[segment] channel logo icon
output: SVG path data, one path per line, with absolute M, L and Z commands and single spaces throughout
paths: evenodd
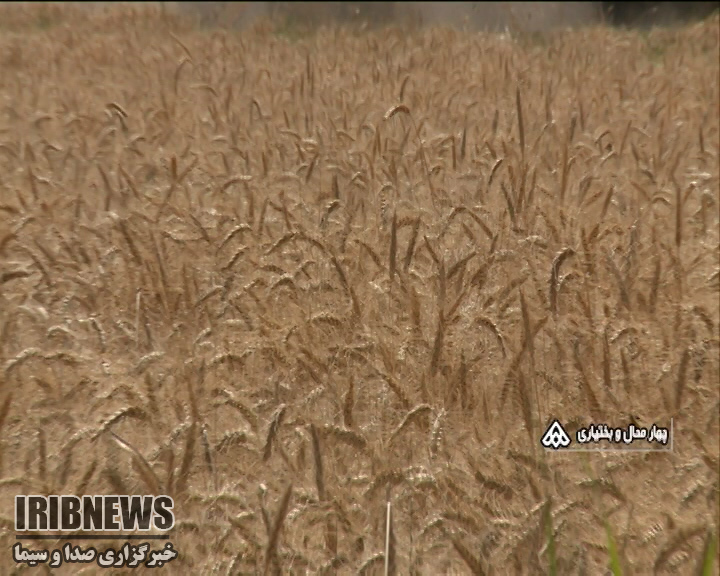
M 571 440 L 569 436 L 558 420 L 556 418 L 549 426 L 541 438 L 541 443 L 545 448 L 557 450 L 561 448 L 568 448 L 571 443 Z

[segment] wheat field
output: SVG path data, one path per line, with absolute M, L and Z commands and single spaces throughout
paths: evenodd
M 644 32 L 595 27 L 536 35 L 490 35 L 438 28 L 384 29 L 332 26 L 301 34 L 265 22 L 243 31 L 198 26 L 149 5 L 86 11 L 70 6 L 0 6 L 0 17 L 0 573 L 26 573 L 12 561 L 15 494 L 170 494 L 176 501 L 172 574 L 716 574 L 720 389 L 719 77 L 720 20 Z M 556 453 L 543 450 L 539 437 L 554 418 L 568 427 L 665 423 L 673 419 L 672 453 Z M 93 565 L 55 572 L 97 574 Z

